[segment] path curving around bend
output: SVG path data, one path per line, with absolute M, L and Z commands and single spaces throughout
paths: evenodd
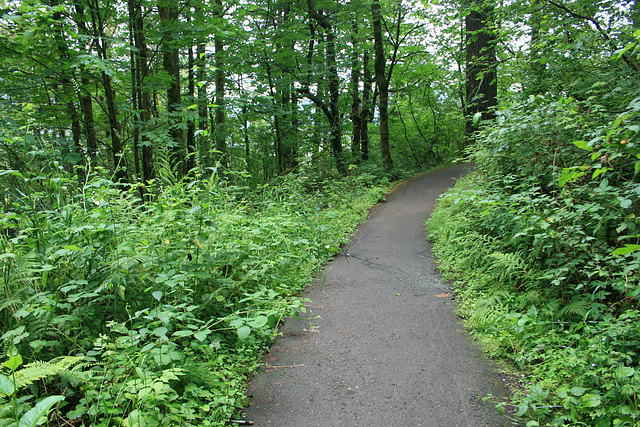
M 302 295 L 312 301 L 306 305 L 308 313 L 302 315 L 313 320 L 287 319 L 264 362 L 262 370 L 254 376 L 249 386 L 250 405 L 246 410 L 246 421 L 258 426 L 305 427 L 367 426 L 490 427 L 511 425 L 507 419 L 499 416 L 492 404 L 481 399 L 489 394 L 503 396 L 500 379 L 464 330 L 454 312 L 455 308 L 449 289 L 436 272 L 430 246 L 425 238 L 424 223 L 434 207 L 438 196 L 467 170 L 468 166 L 460 165 L 424 175 L 402 183 L 387 198 L 387 202 L 373 208 L 369 218 L 358 230 L 346 252 L 337 256 L 325 266 L 320 279 Z

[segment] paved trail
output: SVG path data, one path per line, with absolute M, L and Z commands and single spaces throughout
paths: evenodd
M 369 219 L 359 229 L 347 250 L 348 256 L 340 254 L 326 266 L 320 280 L 303 295 L 311 300 L 306 317 L 320 316 L 310 322 L 293 318 L 284 323 L 283 332 L 265 358 L 263 370 L 255 376 L 249 387 L 250 405 L 246 410 L 246 420 L 254 422 L 256 426 L 303 427 L 366 426 L 492 427 L 509 425 L 508 421 L 497 414 L 492 405 L 479 398 L 488 394 L 501 395 L 500 380 L 465 333 L 454 313 L 454 302 L 444 296 L 451 292 L 436 274 L 430 247 L 425 239 L 424 222 L 433 209 L 437 197 L 465 171 L 464 165 L 420 176 L 403 184 L 387 197 L 387 202 L 374 208 Z

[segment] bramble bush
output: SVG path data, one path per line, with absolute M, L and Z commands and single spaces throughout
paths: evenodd
M 356 170 L 343 182 L 310 173 L 286 176 L 255 189 L 230 184 L 216 176 L 178 182 L 167 172 L 147 189 L 148 202 L 141 202 L 137 186 L 122 187 L 114 184 L 99 169 L 80 178 L 53 166 L 35 176 L 7 170 L 0 176 L 7 195 L 1 226 L 0 327 L 4 355 L 30 363 L 50 364 L 72 356 L 79 366 L 66 366 L 19 389 L 7 384 L 18 365 L 0 367 L 3 390 L 12 400 L 0 412 L 0 426 L 17 422 L 31 407 L 39 409 L 35 423 L 48 416 L 53 424 L 66 422 L 100 426 L 224 425 L 244 408 L 246 379 L 258 366 L 262 354 L 284 317 L 299 315 L 303 302 L 297 295 L 326 260 L 337 253 L 354 228 L 366 217 L 368 208 L 379 201 L 387 191 L 390 182 Z
M 635 99 L 615 114 L 591 100 L 580 102 L 570 98 L 535 96 L 499 112 L 497 122 L 480 132 L 477 144 L 469 149 L 477 169 L 444 195 L 427 226 L 443 271 L 455 281 L 461 311 L 473 333 L 482 336 L 491 355 L 509 360 L 521 379 L 513 401 L 517 416 L 525 420 L 528 426 L 545 425 L 634 426 L 640 422 L 638 399 L 640 392 L 640 370 L 638 363 L 640 344 L 640 314 L 638 310 L 640 255 L 639 205 L 640 185 L 640 98 Z

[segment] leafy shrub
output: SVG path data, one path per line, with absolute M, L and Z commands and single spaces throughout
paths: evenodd
M 311 189 L 304 176 L 288 175 L 255 190 L 229 185 L 215 176 L 192 181 L 160 180 L 147 190 L 148 203 L 141 203 L 137 186 L 123 188 L 104 178 L 99 170 L 81 181 L 57 169 L 42 176 L 28 176 L 15 171 L 4 171 L 2 184 L 9 187 L 20 179 L 20 187 L 8 197 L 0 239 L 2 265 L 0 311 L 0 328 L 6 354 L 17 350 L 26 360 L 50 362 L 56 357 L 74 356 L 84 361 L 86 382 L 50 387 L 63 393 L 65 405 L 56 406 L 56 417 L 92 425 L 223 425 L 244 406 L 246 379 L 258 365 L 261 353 L 275 335 L 282 319 L 302 311 L 302 301 L 295 295 L 348 238 L 352 230 L 366 217 L 368 208 L 382 197 L 389 182 L 373 177 L 349 177 L 345 182 L 329 180 Z M 40 382 L 31 386 L 41 396 L 47 393 Z M 20 389 L 18 400 L 29 403 L 27 392 Z
M 529 425 L 634 425 L 640 421 L 637 399 L 640 376 L 636 373 L 640 338 L 638 327 L 639 264 L 640 258 L 638 211 L 640 156 L 638 134 L 640 130 L 639 99 L 633 100 L 621 114 L 607 113 L 593 101 L 580 103 L 574 100 L 532 97 L 499 113 L 499 120 L 480 134 L 477 145 L 470 150 L 477 165 L 476 173 L 461 181 L 442 198 L 428 225 L 443 272 L 455 279 L 461 312 L 472 331 L 485 339 L 489 353 L 510 360 L 523 380 L 514 398 L 518 416 L 529 417 Z

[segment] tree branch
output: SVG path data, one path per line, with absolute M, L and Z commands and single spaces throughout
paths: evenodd
M 567 7 L 552 0 L 547 0 L 548 3 L 557 8 L 565 12 L 571 16 L 580 19 L 585 20 L 593 24 L 602 37 L 607 41 L 611 49 L 615 51 L 616 47 L 613 40 L 610 37 L 606 31 L 602 28 L 600 24 L 595 18 L 578 13 L 571 10 Z M 624 61 L 636 72 L 640 71 L 639 70 L 637 62 L 631 58 L 630 58 L 625 54 L 620 55 Z

